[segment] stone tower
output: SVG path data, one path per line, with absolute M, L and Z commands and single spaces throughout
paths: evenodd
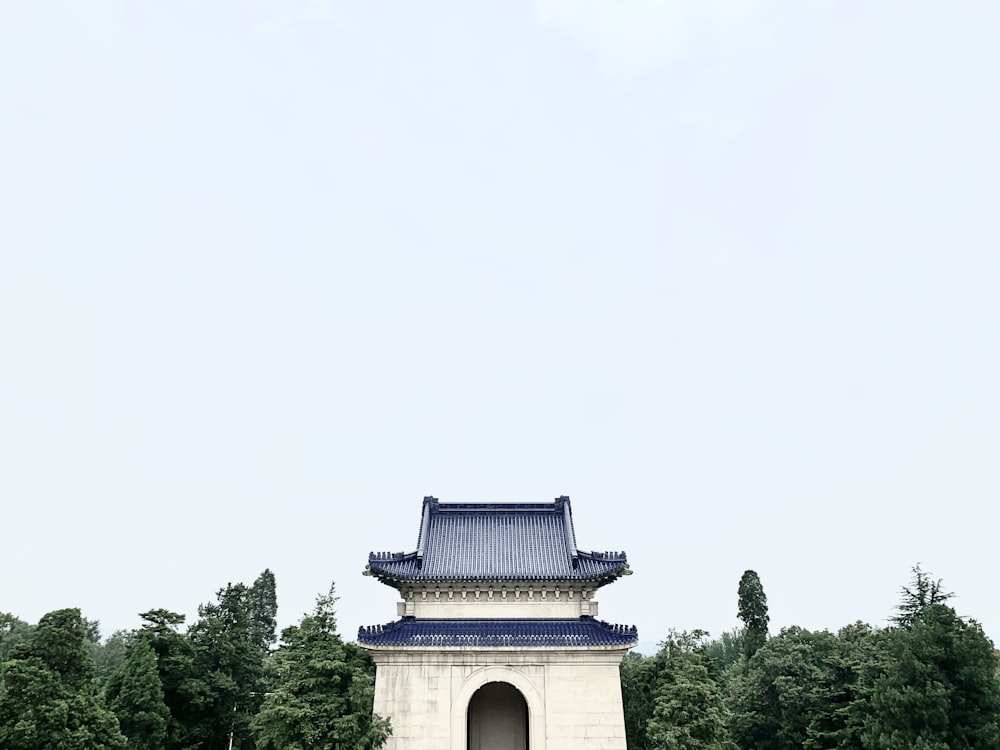
M 569 497 L 558 497 L 554 502 L 506 504 L 444 503 L 425 497 L 415 553 L 371 553 L 365 573 L 400 591 L 399 619 L 386 625 L 360 628 L 358 642 L 371 653 L 377 666 L 374 711 L 392 720 L 393 734 L 387 750 L 626 750 L 619 672 L 620 660 L 637 641 L 636 628 L 597 621 L 596 589 L 631 573 L 623 552 L 584 552 L 577 549 Z

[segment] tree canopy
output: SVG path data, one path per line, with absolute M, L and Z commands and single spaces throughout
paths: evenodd
M 317 599 L 314 609 L 276 637 L 277 601 L 274 575 L 267 569 L 250 585 L 230 582 L 198 609 L 198 618 L 185 630 L 185 616 L 162 608 L 143 612 L 141 627 L 100 640 L 99 624 L 72 608 L 49 612 L 33 626 L 8 613 L 0 616 L 0 746 L 4 750 L 229 750 L 295 750 L 377 750 L 392 731 L 388 719 L 372 715 L 375 668 L 367 653 L 338 634 L 333 587 Z M 1000 665 L 995 648 L 977 621 L 958 615 L 942 582 L 916 566 L 884 628 L 857 622 L 833 632 L 789 626 L 772 635 L 764 590 L 755 571 L 745 571 L 738 587 L 738 611 L 743 627 L 712 638 L 702 631 L 668 632 L 655 655 L 628 654 L 621 665 L 621 685 L 628 750 L 1000 750 Z
M 147 637 L 136 638 L 129 648 L 126 659 L 109 681 L 106 690 L 109 706 L 117 717 L 123 734 L 127 737 L 129 750 L 160 750 L 166 743 L 170 712 L 165 702 L 162 682 L 158 673 L 156 653 Z
M 941 579 L 934 580 L 929 573 L 924 572 L 919 563 L 911 569 L 912 575 L 910 585 L 901 587 L 901 599 L 896 608 L 896 614 L 890 619 L 895 623 L 903 627 L 910 627 L 919 619 L 926 608 L 932 605 L 945 603 L 953 597 L 952 593 L 945 591 Z
M 872 695 L 873 717 L 866 734 L 867 745 L 874 750 L 902 750 L 912 748 L 928 750 L 950 750 L 954 748 L 1000 748 L 1000 684 L 997 679 L 997 653 L 977 622 L 963 620 L 947 605 L 934 603 L 926 606 L 907 628 L 897 629 L 888 634 L 886 670 L 876 681 Z
M 319 598 L 316 610 L 285 631 L 281 647 L 274 651 L 277 608 L 275 576 L 267 569 L 250 586 L 233 582 L 219 589 L 214 600 L 200 606 L 198 619 L 185 631 L 185 616 L 160 607 L 140 614 L 143 623 L 136 631 L 116 633 L 101 643 L 98 622 L 83 617 L 77 608 L 50 612 L 33 627 L 11 615 L 0 616 L 0 647 L 7 658 L 0 662 L 0 749 L 7 750 L 224 750 L 251 750 L 267 747 L 313 749 L 339 747 L 361 750 L 379 748 L 389 733 L 388 721 L 372 716 L 374 666 L 366 653 L 353 644 L 344 643 L 336 632 L 332 592 Z
M 340 747 L 367 750 L 382 747 L 391 730 L 388 720 L 372 715 L 373 688 L 372 667 L 369 656 L 355 646 L 344 643 L 337 632 L 334 606 L 336 599 L 332 586 L 328 594 L 319 597 L 312 613 L 303 618 L 300 624 L 282 631 L 281 644 L 274 658 L 275 683 L 251 725 L 259 750 L 283 750 L 287 748 L 315 749 Z
M 858 621 L 834 633 L 789 626 L 768 638 L 766 600 L 755 572 L 745 572 L 739 586 L 739 612 L 745 628 L 710 641 L 695 634 L 671 634 L 655 656 L 630 655 L 621 666 L 628 750 L 734 747 L 744 750 L 1000 750 L 1000 670 L 994 645 L 975 621 L 960 617 L 946 602 L 950 597 L 941 583 L 917 567 L 888 628 L 877 628 Z M 757 638 L 756 647 L 746 648 L 746 637 Z
M 86 630 L 85 623 L 78 609 L 63 609 L 43 615 L 29 639 L 14 648 L 4 666 L 2 687 L 0 691 L 0 746 L 6 750 L 103 750 L 125 747 L 125 741 L 115 716 L 106 706 L 94 683 L 94 663 L 85 645 Z

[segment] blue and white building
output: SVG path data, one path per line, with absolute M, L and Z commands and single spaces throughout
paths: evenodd
M 398 619 L 386 625 L 361 628 L 357 642 L 371 653 L 377 665 L 374 711 L 392 720 L 393 732 L 387 750 L 626 750 L 619 672 L 620 659 L 637 643 L 637 629 L 598 620 L 597 589 L 631 573 L 624 552 L 586 552 L 577 548 L 569 497 L 545 503 L 444 503 L 425 497 L 415 552 L 371 554 L 365 573 L 399 591 Z

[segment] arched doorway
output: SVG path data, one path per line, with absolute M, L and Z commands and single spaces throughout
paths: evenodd
M 469 701 L 467 717 L 467 750 L 528 750 L 528 709 L 524 696 L 511 684 L 504 682 L 490 682 L 479 688 Z

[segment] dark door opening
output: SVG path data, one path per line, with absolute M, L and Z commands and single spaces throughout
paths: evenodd
M 520 692 L 512 685 L 502 682 L 492 682 L 485 685 L 475 692 L 469 702 L 467 718 L 467 750 L 528 750 L 528 713 L 526 701 Z

